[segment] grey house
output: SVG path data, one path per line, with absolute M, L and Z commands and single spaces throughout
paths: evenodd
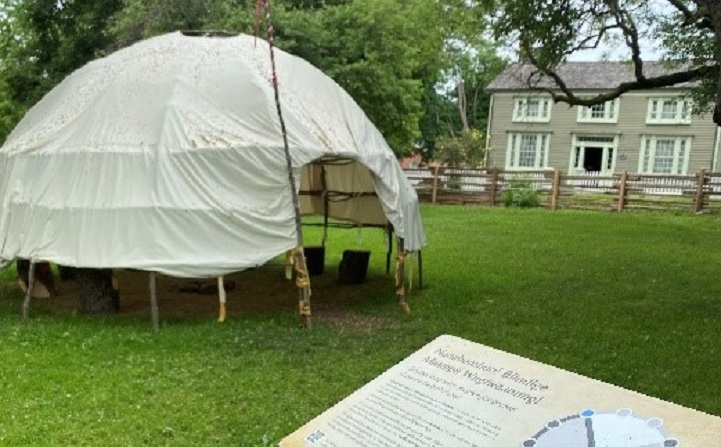
M 528 88 L 532 67 L 521 64 L 511 64 L 487 88 L 492 94 L 487 135 L 489 151 L 487 166 L 515 170 L 557 169 L 571 173 L 596 172 L 602 175 L 623 171 L 654 174 L 692 174 L 702 169 L 718 170 L 719 132 L 711 117 L 693 114 L 687 85 L 654 90 L 630 92 L 613 101 L 591 107 L 570 106 L 564 103 L 554 104 L 549 94 Z M 615 62 L 570 62 L 559 68 L 559 73 L 571 89 L 578 95 L 586 93 L 590 96 L 612 89 L 620 83 L 633 79 L 631 67 Z M 550 79 L 531 78 L 532 85 L 549 88 L 555 86 Z M 647 76 L 663 71 L 659 64 L 647 63 L 645 68 Z

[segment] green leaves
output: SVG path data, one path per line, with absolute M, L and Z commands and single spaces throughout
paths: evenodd
M 462 79 L 465 86 L 468 121 L 472 128 L 483 129 L 488 106 L 484 88 L 503 65 L 485 36 L 488 2 L 455 0 L 274 0 L 272 8 L 277 46 L 307 60 L 328 74 L 352 95 L 397 153 L 404 153 L 418 144 L 463 128 L 458 114 L 456 86 Z M 252 33 L 256 17 L 255 0 L 99 0 L 91 3 L 78 0 L 11 0 L 0 7 L 0 113 L 0 141 L 4 138 L 23 113 L 68 74 L 90 60 L 143 39 L 180 29 L 209 29 Z
M 122 5 L 121 0 L 101 0 L 90 2 L 75 0 L 58 1 L 54 0 L 15 0 L 4 5 L 0 12 L 0 105 L 0 111 L 7 111 L 0 119 L 0 142 L 28 108 L 71 72 L 98 56 L 109 43 L 106 27 L 109 19 Z

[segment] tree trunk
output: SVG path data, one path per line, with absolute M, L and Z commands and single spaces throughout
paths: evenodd
M 459 76 L 460 80 L 457 86 L 457 102 L 463 133 L 468 132 L 469 128 L 468 120 L 467 115 L 467 100 L 465 88 L 465 84 L 462 76 L 459 71 Z
M 706 9 L 714 31 L 718 54 L 721 54 L 721 3 L 716 0 L 701 0 L 697 3 Z M 713 121 L 719 126 L 721 126 L 721 68 L 718 74 L 716 98 L 716 104 L 714 108 Z
M 113 280 L 113 272 L 109 269 L 98 269 L 78 268 L 76 270 L 79 299 L 78 313 L 86 315 L 105 314 L 113 314 L 119 312 L 119 291 L 114 287 Z

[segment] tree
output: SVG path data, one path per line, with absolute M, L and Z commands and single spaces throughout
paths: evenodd
M 338 82 L 356 101 L 380 130 L 391 147 L 399 154 L 408 150 L 420 139 L 419 122 L 423 114 L 424 80 L 431 77 L 435 80 L 439 71 L 444 41 L 443 29 L 437 21 L 440 3 L 423 0 L 275 0 L 272 9 L 277 46 L 307 60 Z M 185 0 L 170 3 L 162 0 L 129 0 L 113 26 L 113 34 L 121 47 L 137 40 L 181 28 L 209 28 L 252 33 L 256 17 L 255 2 L 241 2 Z M 183 21 L 187 17 L 194 18 L 192 22 Z
M 471 168 L 476 168 L 482 165 L 485 157 L 485 143 L 482 132 L 476 129 L 468 129 L 455 136 L 444 136 L 438 139 L 436 143 L 436 149 L 434 157 L 442 161 L 447 165 L 452 167 Z
M 0 6 L 0 141 L 4 141 L 6 136 L 26 111 L 53 87 L 71 72 L 100 55 L 110 42 L 106 31 L 108 20 L 122 6 L 122 0 L 98 0 L 94 1 L 70 0 L 11 0 Z
M 713 119 L 716 124 L 721 125 L 721 3 L 716 0 L 563 0 L 551 2 L 544 0 L 502 0 L 499 4 L 500 11 L 494 24 L 495 36 L 517 42 L 521 59 L 532 63 L 541 75 L 551 78 L 559 88 L 548 91 L 556 102 L 561 101 L 573 105 L 589 106 L 611 100 L 629 91 L 659 88 L 694 81 L 700 86 L 695 90 L 696 106 L 699 110 L 714 108 Z M 627 48 L 635 79 L 618 85 L 612 90 L 591 98 L 577 96 L 566 85 L 555 69 L 573 54 L 585 49 L 596 48 L 609 42 Z M 650 76 L 645 68 L 646 59 L 641 44 L 645 38 L 658 41 L 665 52 L 663 58 L 667 69 L 665 73 Z
M 497 45 L 490 40 L 487 34 L 488 24 L 487 6 L 472 0 L 446 0 L 441 2 L 438 22 L 442 28 L 444 44 L 441 55 L 440 68 L 427 79 L 433 82 L 426 82 L 425 114 L 421 122 L 422 141 L 420 149 L 425 159 L 440 157 L 448 161 L 450 148 L 464 147 L 473 152 L 477 143 L 475 138 L 486 130 L 491 95 L 486 90 L 487 85 L 500 73 L 507 63 L 499 54 Z

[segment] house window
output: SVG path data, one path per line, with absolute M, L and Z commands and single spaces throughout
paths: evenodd
M 643 138 L 639 166 L 639 173 L 658 174 L 685 174 L 687 170 L 689 154 L 691 149 L 691 138 L 687 137 L 649 136 Z
M 647 124 L 689 124 L 691 117 L 691 104 L 690 100 L 682 98 L 655 98 L 653 97 L 649 99 L 648 105 Z
M 550 135 L 542 133 L 510 133 L 509 138 L 506 162 L 506 167 L 510 169 L 539 169 L 547 167 L 549 146 L 550 142 Z
M 514 103 L 513 122 L 549 122 L 551 115 L 551 99 L 546 97 L 523 97 L 521 98 L 515 98 Z
M 619 99 L 610 101 L 588 107 L 579 106 L 577 120 L 579 122 L 604 123 L 617 123 L 618 117 Z

